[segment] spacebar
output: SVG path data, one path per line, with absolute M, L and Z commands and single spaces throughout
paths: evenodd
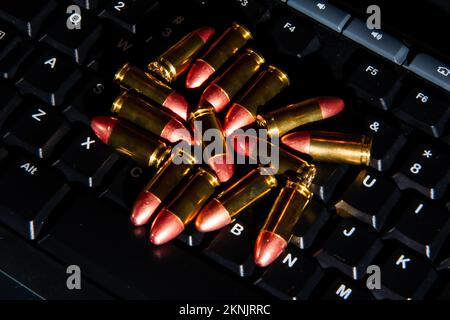
M 145 230 L 133 228 L 129 221 L 128 214 L 119 208 L 87 195 L 81 195 L 71 204 L 40 244 L 43 248 L 67 263 L 78 265 L 83 273 L 92 280 L 121 298 L 130 299 L 255 299 L 262 298 L 256 289 L 245 285 L 182 248 L 170 243 L 160 247 L 154 247 L 150 245 Z

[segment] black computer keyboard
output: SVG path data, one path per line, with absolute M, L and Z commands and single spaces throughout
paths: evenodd
M 112 0 L 84 0 L 66 1 L 44 0 L 2 0 L 0 4 L 0 124 L 2 135 L 0 154 L 0 299 L 198 299 L 256 299 L 260 298 L 353 300 L 360 299 L 450 299 L 450 127 L 450 70 L 441 57 L 450 56 L 446 51 L 436 58 L 420 46 L 383 30 L 369 31 L 365 26 L 365 17 L 351 14 L 344 8 L 325 1 L 303 0 L 276 1 L 250 0 L 211 1 L 207 0 Z M 211 234 L 201 234 L 191 225 L 173 242 L 156 248 L 148 241 L 148 227 L 133 227 L 129 221 L 129 212 L 138 193 L 155 172 L 137 165 L 101 143 L 88 126 L 93 115 L 109 115 L 111 103 L 120 90 L 111 78 L 119 66 L 125 62 L 144 68 L 148 62 L 194 28 L 211 25 L 221 32 L 236 20 L 252 30 L 255 39 L 251 44 L 271 62 L 287 71 L 293 84 L 288 89 L 263 108 L 267 110 L 315 96 L 335 95 L 345 99 L 346 109 L 341 114 L 324 122 L 307 125 L 303 129 L 365 133 L 374 138 L 370 167 L 364 168 L 317 162 L 318 173 L 313 184 L 314 198 L 301 218 L 287 249 L 275 263 L 264 269 L 255 266 L 252 256 L 253 246 L 258 229 L 270 207 L 270 199 L 257 204 L 226 228 Z M 79 266 L 83 278 L 81 290 L 69 290 L 66 285 L 68 265 Z M 80 7 L 82 29 L 74 34 L 67 26 L 70 4 Z M 369 290 L 366 284 L 370 264 L 381 267 L 381 290 Z M 195 105 L 199 94 L 186 91 L 182 80 L 174 86 Z

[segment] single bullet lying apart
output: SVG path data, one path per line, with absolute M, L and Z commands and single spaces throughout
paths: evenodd
M 257 265 L 261 267 L 267 266 L 277 259 L 287 245 L 291 237 L 294 228 L 310 199 L 312 195 L 310 188 L 311 183 L 315 175 L 316 170 L 314 166 L 310 165 L 309 167 L 305 167 L 304 171 L 288 175 L 286 182 L 275 201 L 257 238 L 254 251 L 254 260 Z
M 148 64 L 147 68 L 152 73 L 157 75 L 169 83 L 175 81 L 179 76 L 185 72 L 195 56 L 215 33 L 215 29 L 208 27 L 204 27 L 193 31 L 185 36 L 179 41 L 156 59 Z
M 230 101 L 237 94 L 256 72 L 257 72 L 264 62 L 264 59 L 261 55 L 250 49 L 246 49 L 245 52 L 240 55 L 235 62 L 208 86 L 203 93 L 201 99 L 210 103 L 214 108 L 216 112 L 221 112 Z
M 226 115 L 224 123 L 224 129 L 227 136 L 236 130 L 251 124 L 254 122 L 259 108 L 263 106 L 289 85 L 289 78 L 283 71 L 270 64 L 260 75 L 255 81 L 232 106 L 231 106 Z
M 186 152 L 180 151 L 177 153 L 172 152 L 172 154 L 159 169 L 155 175 L 144 188 L 136 200 L 132 211 L 131 220 L 134 225 L 139 226 L 147 223 L 162 202 L 166 200 L 168 196 L 191 171 L 195 163 L 195 158 Z M 174 158 L 179 157 L 180 162 L 175 162 Z
M 187 75 L 186 80 L 186 87 L 192 89 L 202 86 L 214 72 L 218 70 L 221 66 L 252 38 L 251 32 L 243 26 L 233 22 L 233 25 L 229 28 L 216 40 L 202 57 L 194 62 Z
M 295 128 L 305 124 L 329 118 L 337 114 L 343 110 L 344 106 L 344 101 L 337 97 L 321 97 L 310 99 L 275 110 L 267 114 L 257 116 L 256 119 L 258 125 L 267 130 L 269 135 L 272 136 L 276 135 L 281 136 Z
M 114 148 L 118 152 L 123 154 L 133 159 L 140 164 L 144 166 L 152 166 L 159 167 L 169 156 L 171 152 L 171 148 L 156 137 L 154 137 L 124 122 L 112 117 L 94 117 L 91 121 L 91 127 L 100 140 Z
M 113 79 L 124 88 L 129 89 L 133 89 L 139 93 L 149 98 L 153 101 L 169 110 L 183 119 L 186 120 L 189 106 L 185 98 L 151 74 L 144 72 L 128 63 L 126 63 L 118 69 Z
M 282 137 L 282 143 L 297 151 L 310 155 L 315 160 L 327 162 L 332 162 L 356 165 L 369 165 L 370 161 L 372 140 L 369 136 L 359 135 L 318 131 L 304 131 L 300 132 L 295 132 Z
M 272 175 L 265 175 L 261 167 L 251 171 L 245 176 L 236 182 L 209 202 L 202 210 L 197 217 L 195 222 L 197 229 L 201 232 L 208 232 L 220 229 L 231 222 L 235 218 L 246 208 L 266 195 L 272 189 L 277 186 L 277 179 Z
M 180 140 L 184 140 L 190 144 L 192 143 L 192 138 L 190 133 L 182 123 L 169 115 L 131 92 L 124 91 L 114 100 L 111 111 L 116 114 L 121 118 L 125 119 L 145 129 L 154 134 L 174 143 Z
M 150 240 L 153 244 L 158 245 L 163 244 L 178 236 L 189 222 L 193 220 L 204 204 L 213 193 L 215 189 L 220 183 L 215 174 L 208 170 L 200 167 L 196 171 L 189 179 L 182 189 L 180 189 L 178 195 L 164 208 L 158 214 L 152 224 L 150 232 Z
M 194 133 L 195 145 L 202 145 L 206 148 L 207 143 L 204 143 L 203 139 L 207 130 L 212 130 L 215 134 L 215 144 L 221 145 L 221 150 L 211 150 L 211 153 L 205 154 L 205 160 L 213 171 L 216 173 L 221 182 L 226 182 L 234 175 L 234 162 L 225 139 L 222 128 L 212 106 L 208 105 L 204 106 L 200 106 L 190 114 L 189 122 Z

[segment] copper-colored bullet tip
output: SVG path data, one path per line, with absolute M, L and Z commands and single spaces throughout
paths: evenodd
M 234 172 L 234 164 L 232 161 L 228 162 L 228 158 L 226 154 L 220 154 L 214 156 L 209 159 L 208 163 L 210 167 L 216 174 L 220 182 L 225 182 L 229 180 L 233 176 Z
M 193 32 L 195 33 L 200 37 L 201 37 L 204 43 L 208 42 L 208 41 L 215 33 L 215 29 L 210 27 L 204 27 L 196 30 Z
M 156 196 L 152 193 L 145 191 L 140 194 L 134 204 L 131 217 L 131 221 L 133 225 L 138 226 L 144 225 L 149 220 L 160 204 L 161 200 Z
M 274 233 L 264 230 L 262 230 L 258 236 L 255 244 L 254 257 L 254 261 L 257 265 L 261 267 L 265 267 L 269 265 L 279 257 L 279 256 L 284 250 L 288 243 L 282 238 Z
M 191 146 L 192 142 L 192 138 L 190 133 L 183 124 L 179 121 L 175 119 L 171 119 L 166 125 L 161 133 L 161 137 L 162 137 L 173 143 L 175 143 L 181 140 L 188 142 Z
M 186 87 L 189 89 L 195 89 L 201 87 L 209 78 L 216 70 L 208 63 L 198 58 L 198 60 L 194 62 L 189 71 L 186 78 Z
M 213 199 L 202 209 L 196 219 L 195 224 L 198 231 L 203 232 L 209 232 L 217 230 L 231 223 L 231 219 L 229 213 L 221 203 L 217 199 Z
M 254 117 L 248 110 L 248 109 L 240 105 L 241 104 L 234 103 L 229 110 L 226 115 L 224 122 L 224 131 L 226 136 L 228 136 L 232 133 L 238 129 L 249 125 L 255 121 Z
M 174 214 L 167 209 L 163 209 L 156 217 L 152 224 L 150 232 L 150 241 L 155 245 L 160 245 L 166 243 L 175 238 L 184 231 L 184 225 L 182 221 Z
M 320 97 L 318 99 L 322 114 L 323 119 L 329 118 L 341 112 L 344 108 L 345 103 L 344 102 L 341 98 L 335 97 Z
M 98 116 L 100 117 L 94 117 L 91 121 L 91 127 L 94 132 L 100 140 L 106 144 L 108 141 L 114 127 L 118 121 L 116 118 L 110 117 Z
M 307 131 L 302 131 L 300 132 L 296 132 L 283 136 L 281 140 L 283 144 L 295 150 L 305 154 L 309 154 L 310 152 L 311 132 Z
M 167 97 L 163 104 L 163 106 L 167 108 L 179 116 L 184 120 L 188 119 L 187 118 L 188 111 L 189 107 L 189 105 L 185 98 L 181 95 L 174 91 Z
M 229 102 L 230 100 L 228 95 L 221 87 L 214 83 L 211 83 L 205 90 L 202 95 L 202 99 L 210 103 L 214 108 L 216 112 L 218 112 L 222 111 Z

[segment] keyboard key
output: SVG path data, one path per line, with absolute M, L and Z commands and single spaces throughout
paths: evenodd
M 203 239 L 205 234 L 201 232 L 197 231 L 197 230 L 194 224 L 189 224 L 185 229 L 177 238 L 179 240 L 185 244 L 190 247 L 195 247 L 200 245 Z
M 400 189 L 414 189 L 432 199 L 438 199 L 444 194 L 450 182 L 450 168 L 448 165 L 450 162 L 450 156 L 448 152 L 444 152 L 427 144 L 416 144 L 399 170 L 393 177 Z
M 105 192 L 102 195 L 114 201 L 130 211 L 138 195 L 143 189 L 155 172 L 151 169 L 138 166 L 134 161 L 126 159 L 119 165 L 120 169 L 119 171 L 115 173 Z
M 0 82 L 0 99 L 2 102 L 0 106 L 0 129 L 3 124 L 8 117 L 22 102 L 22 98 L 18 94 L 13 86 L 5 82 Z
M 420 53 L 415 56 L 415 57 L 409 65 L 405 65 L 405 68 L 413 72 L 423 78 L 444 89 L 450 92 L 450 66 L 426 54 Z
M 90 50 L 100 37 L 102 29 L 101 25 L 91 16 L 89 12 L 82 10 L 78 13 L 82 20 L 77 24 L 71 24 L 69 23 L 71 15 L 64 10 L 64 12 L 60 12 L 46 31 L 45 35 L 39 40 L 48 44 L 57 50 L 71 57 L 75 62 L 79 64 L 83 63 Z
M 100 4 L 104 2 L 104 0 L 73 0 L 73 2 L 84 8 L 89 10 L 96 9 L 99 5 Z
M 331 163 L 319 162 L 315 163 L 317 170 L 316 176 L 313 181 L 312 188 L 313 192 L 318 196 L 325 202 L 328 202 L 333 195 L 339 182 L 340 182 L 345 175 L 348 170 L 349 166 L 347 165 L 337 164 Z
M 434 259 L 442 245 L 450 233 L 450 215 L 446 212 L 433 206 L 423 199 L 415 198 L 409 201 L 402 211 L 400 219 L 393 229 L 390 230 L 385 236 L 385 238 L 393 238 L 398 240 L 410 248 L 426 256 L 431 259 Z
M 15 78 L 19 68 L 28 57 L 29 57 L 33 50 L 33 46 L 30 42 L 26 41 L 20 41 L 15 47 L 2 58 L 0 58 L 0 77 L 3 77 L 5 79 L 13 79 Z
M 389 169 L 406 142 L 406 139 L 401 130 L 389 124 L 381 117 L 368 115 L 365 120 L 365 130 L 372 139 L 372 144 L 370 166 L 379 171 L 385 171 Z
M 49 215 L 66 194 L 69 189 L 62 176 L 52 168 L 49 168 L 39 162 L 35 158 L 28 155 L 13 155 L 2 163 L 2 169 L 0 173 L 0 209 L 0 221 L 20 234 L 28 239 L 33 240 L 38 236 L 42 227 Z
M 305 25 L 305 22 L 300 22 L 297 18 L 290 15 L 282 15 L 273 19 L 274 21 L 270 28 L 270 34 L 276 47 L 278 52 L 285 55 L 293 57 L 301 58 L 310 54 L 316 51 L 320 48 L 320 43 L 318 37 L 315 35 L 314 30 Z
M 85 276 L 96 280 L 98 284 L 121 298 L 133 299 L 258 299 L 262 296 L 252 288 L 247 286 L 210 264 L 205 262 L 186 250 L 178 247 L 171 243 L 158 247 L 151 246 L 148 239 L 148 235 L 133 227 L 129 221 L 129 214 L 116 205 L 109 205 L 88 195 L 81 194 L 68 204 L 64 214 L 49 231 L 49 235 L 39 243 L 41 247 L 66 263 L 79 265 Z
M 356 300 L 373 300 L 373 297 L 367 289 L 363 289 L 356 283 L 345 278 L 338 277 L 329 285 L 321 296 L 322 300 Z
M 46 158 L 50 156 L 53 150 L 70 129 L 67 123 L 55 112 L 47 107 L 37 103 L 31 103 L 20 111 L 20 116 L 12 125 L 11 130 L 7 132 L 4 138 L 5 143 L 11 145 L 16 145 L 41 158 Z
M 348 85 L 355 90 L 356 94 L 362 99 L 379 108 L 386 110 L 390 109 L 391 107 L 393 97 L 399 89 L 399 82 L 393 69 L 374 58 L 365 58 L 351 69 L 355 71 L 353 71 L 348 81 Z
M 253 254 L 254 244 L 257 235 L 255 231 L 242 222 L 237 222 L 237 221 L 222 229 L 206 249 L 205 254 L 220 264 L 243 277 L 250 276 L 253 272 L 255 265 L 253 259 Z
M 437 137 L 442 135 L 450 118 L 450 113 L 449 102 L 443 99 L 429 89 L 415 88 L 410 90 L 402 100 L 400 107 L 394 111 L 398 118 L 432 136 Z
M 331 235 L 325 242 L 322 247 L 315 255 L 320 264 L 324 268 L 336 268 L 342 272 L 356 280 L 360 279 L 365 276 L 368 267 L 380 250 L 382 246 L 381 241 L 377 238 L 377 234 L 371 229 L 351 219 L 343 219 Z
M 81 78 L 81 74 L 70 61 L 66 58 L 60 55 L 50 51 L 42 51 L 33 62 L 31 66 L 17 83 L 18 88 L 22 93 L 35 95 L 52 106 L 60 105 L 63 101 L 67 93 L 76 82 Z
M 322 228 L 329 219 L 330 216 L 327 210 L 323 204 L 313 198 L 309 203 L 300 217 L 298 223 L 294 229 L 292 237 L 290 242 L 294 244 L 301 249 L 306 249 L 310 247 L 313 243 L 317 235 Z
M 255 283 L 259 287 L 268 292 L 281 299 L 290 300 L 307 299 L 322 277 L 323 273 L 316 263 L 310 259 L 301 255 L 300 251 L 291 245 L 287 247 L 283 254 L 272 264 L 268 268 Z
M 237 10 L 233 10 L 233 13 L 238 12 L 243 18 L 245 23 L 250 27 L 255 27 L 259 23 L 266 21 L 270 18 L 273 5 L 272 1 L 262 0 L 244 0 L 246 1 L 238 0 L 234 0 L 235 5 L 237 8 Z
M 398 248 L 388 258 L 381 268 L 381 289 L 372 291 L 377 299 L 391 299 L 400 300 L 422 299 L 437 278 L 436 273 L 428 263 L 426 259 L 412 254 L 404 249 Z
M 79 92 L 75 98 L 63 111 L 68 120 L 72 122 L 81 122 L 89 126 L 93 116 L 109 115 L 113 100 L 117 95 L 117 88 L 115 88 L 111 82 L 98 77 L 93 77 L 92 79 L 86 80 L 86 84 Z
M 366 23 L 354 17 L 345 28 L 342 34 L 354 41 L 399 65 L 401 65 L 405 60 L 408 54 L 409 50 L 402 42 L 381 30 L 377 30 L 369 29 Z
M 119 0 L 114 0 L 109 2 L 109 3 L 105 8 L 99 15 L 102 18 L 107 19 L 118 25 L 128 31 L 134 34 L 138 33 L 138 27 L 139 23 L 143 22 L 144 18 L 159 6 L 159 2 L 155 0 L 125 0 L 117 1 Z
M 437 270 L 441 271 L 442 270 L 450 270 L 450 257 L 441 262 L 437 268 Z
M 81 290 L 68 290 L 66 280 L 68 276 L 67 269 L 67 265 L 63 265 L 56 262 L 40 250 L 34 247 L 26 241 L 0 226 L 0 263 L 0 277 L 4 276 L 15 281 L 15 298 L 38 300 L 44 299 L 51 300 L 68 300 L 111 299 L 111 297 L 98 288 L 91 284 L 89 280 L 85 278 L 83 272 L 81 272 Z M 0 299 L 5 293 L 7 298 L 12 292 L 3 292 L 0 289 Z M 0 288 L 2 288 L 1 283 L 0 279 Z
M 99 186 L 103 178 L 109 171 L 113 165 L 117 162 L 119 155 L 100 141 L 92 131 L 86 128 L 81 130 L 76 136 L 61 156 L 53 165 L 64 173 L 69 181 L 81 182 L 89 187 L 94 187 Z
M 288 5 L 297 10 L 305 14 L 311 18 L 323 24 L 337 32 L 342 33 L 343 28 L 350 18 L 350 14 L 334 6 L 327 1 L 305 0 L 288 0 Z
M 335 205 L 338 214 L 345 216 L 350 215 L 370 225 L 376 230 L 380 230 L 392 209 L 400 198 L 400 193 L 395 184 L 389 180 L 375 173 L 368 172 L 367 170 L 362 170 L 354 181 L 345 192 L 341 200 Z
M 0 21 L 0 60 L 3 58 L 15 48 L 20 41 L 20 39 L 16 33 L 10 26 Z
M 450 282 L 448 282 L 446 286 L 441 292 L 438 298 L 438 300 L 450 300 Z
M 2 4 L 0 8 L 0 18 L 15 25 L 20 31 L 31 37 L 35 37 L 42 25 L 56 7 L 57 6 L 57 2 L 53 0 L 35 0 L 31 1 L 23 0 L 2 0 Z

